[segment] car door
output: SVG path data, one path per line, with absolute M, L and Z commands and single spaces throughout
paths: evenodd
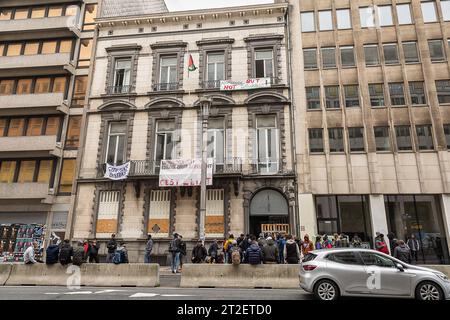
M 374 295 L 405 296 L 409 296 L 411 293 L 411 279 L 415 276 L 406 269 L 403 272 L 396 267 L 396 262 L 388 257 L 374 252 L 361 252 L 360 255 L 365 265 L 367 277 L 367 287 L 370 293 Z
M 351 251 L 344 251 L 342 252 L 337 252 L 331 253 L 326 257 L 327 261 L 327 272 L 338 281 L 344 294 L 366 294 L 368 291 L 366 284 L 367 275 L 365 267 L 360 257 Z

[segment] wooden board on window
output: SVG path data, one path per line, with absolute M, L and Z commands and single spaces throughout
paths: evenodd
M 97 233 L 115 233 L 117 230 L 117 219 L 99 219 L 98 221 L 97 219 L 96 232 Z
M 170 221 L 169 219 L 149 219 L 148 224 L 147 232 L 150 233 L 154 234 L 153 230 L 152 230 L 155 225 L 159 225 L 157 226 L 161 229 L 158 232 L 158 234 L 164 234 L 169 235 Z
M 207 235 L 210 234 L 224 234 L 224 217 L 223 215 L 221 216 L 206 216 L 205 223 L 205 232 Z

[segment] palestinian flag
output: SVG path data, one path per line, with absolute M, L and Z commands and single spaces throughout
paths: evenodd
M 192 55 L 190 55 L 189 58 L 188 70 L 191 72 L 197 70 L 197 68 L 194 63 L 194 61 Z

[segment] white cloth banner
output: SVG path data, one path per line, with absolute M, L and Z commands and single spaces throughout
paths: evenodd
M 159 187 L 194 186 L 201 186 L 201 169 L 202 159 L 178 159 L 176 160 L 162 160 L 160 168 L 159 183 Z M 207 174 L 206 185 L 212 185 L 213 169 L 213 159 L 208 159 L 207 168 Z
M 130 168 L 130 162 L 128 162 L 124 164 L 119 166 L 114 166 L 107 164 L 106 165 L 106 171 L 104 177 L 113 180 L 122 180 L 127 178 L 129 174 Z
M 272 87 L 271 86 L 271 78 L 257 78 L 253 79 L 248 79 L 244 81 L 237 81 L 221 80 L 220 83 L 220 91 L 224 91 L 247 90 Z

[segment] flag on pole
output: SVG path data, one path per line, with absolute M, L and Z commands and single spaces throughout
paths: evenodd
M 191 72 L 196 70 L 197 68 L 194 63 L 194 61 L 192 56 L 190 53 L 189 58 L 188 71 Z

